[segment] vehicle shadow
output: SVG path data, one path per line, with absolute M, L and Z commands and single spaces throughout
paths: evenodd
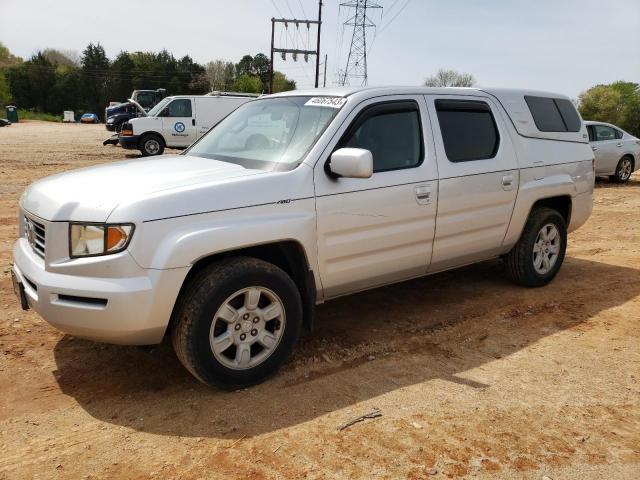
M 612 181 L 605 177 L 596 177 L 595 186 L 596 189 L 610 189 L 625 188 L 640 187 L 640 170 L 632 175 L 626 183 L 622 184 L 616 183 Z
M 317 330 L 300 341 L 293 359 L 273 378 L 258 386 L 235 392 L 225 392 L 202 385 L 183 369 L 167 343 L 151 349 L 104 345 L 65 336 L 55 345 L 56 379 L 63 393 L 72 397 L 92 416 L 102 421 L 156 434 L 195 437 L 233 438 L 258 435 L 301 423 L 403 387 L 438 379 L 455 382 L 470 388 L 481 389 L 489 386 L 462 378 L 459 374 L 491 361 L 508 356 L 548 335 L 564 330 L 586 328 L 583 324 L 600 312 L 625 303 L 640 294 L 639 271 L 631 268 L 567 257 L 559 275 L 549 286 L 537 289 L 518 288 L 503 278 L 501 261 L 492 261 L 354 295 L 330 302 L 318 308 Z M 595 277 L 599 282 L 584 281 Z

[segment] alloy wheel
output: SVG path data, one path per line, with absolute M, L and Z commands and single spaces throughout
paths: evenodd
M 283 335 L 285 323 L 285 310 L 282 301 L 274 292 L 264 287 L 252 286 L 238 291 L 227 298 L 217 311 L 212 322 L 209 336 L 211 350 L 216 359 L 226 367 L 237 370 L 245 370 L 253 367 L 265 361 L 276 349 Z

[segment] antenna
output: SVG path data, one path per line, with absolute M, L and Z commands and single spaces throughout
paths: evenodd
M 346 66 L 339 83 L 342 85 L 349 85 L 351 81 L 357 81 L 361 86 L 366 86 L 368 82 L 367 65 L 367 50 L 366 33 L 369 28 L 375 27 L 375 23 L 373 23 L 367 14 L 367 9 L 379 9 L 383 8 L 379 3 L 369 0 L 352 0 L 339 4 L 344 7 L 355 9 L 354 15 L 349 18 L 344 24 L 353 27 L 352 39 Z

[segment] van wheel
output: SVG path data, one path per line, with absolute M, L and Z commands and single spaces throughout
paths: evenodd
M 208 385 L 228 389 L 242 388 L 259 383 L 275 372 L 290 355 L 300 335 L 302 323 L 302 303 L 299 291 L 291 278 L 279 267 L 258 259 L 246 257 L 238 257 L 225 259 L 208 266 L 191 279 L 181 295 L 173 315 L 172 343 L 180 362 L 198 379 Z
M 139 149 L 143 156 L 147 156 L 160 155 L 163 153 L 165 146 L 163 139 L 159 136 L 154 134 L 144 134 L 139 143 Z
M 553 279 L 561 267 L 565 254 L 567 242 L 566 224 L 564 218 L 555 210 L 548 208 L 535 208 L 530 214 L 519 241 L 505 257 L 507 276 L 516 283 L 531 287 L 537 287 L 545 285 Z
M 633 160 L 629 156 L 625 156 L 620 159 L 616 167 L 615 175 L 610 176 L 610 180 L 616 183 L 626 183 L 629 179 L 633 171 Z

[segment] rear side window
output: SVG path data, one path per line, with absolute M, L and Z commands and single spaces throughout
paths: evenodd
M 499 144 L 499 135 L 493 115 L 489 106 L 486 102 L 478 101 L 454 100 L 436 100 L 435 105 L 446 154 L 450 162 L 461 162 L 488 159 L 495 157 Z
M 529 96 L 524 96 L 525 100 L 532 115 L 537 128 L 542 132 L 576 132 L 580 131 L 581 123 L 580 119 L 573 104 L 569 100 L 563 99 L 557 99 L 545 97 Z
M 386 102 L 366 108 L 354 122 L 340 142 L 340 147 L 360 148 L 369 150 L 372 154 L 374 172 L 379 172 L 409 168 L 419 165 L 422 161 L 424 151 L 418 105 L 412 101 L 402 101 L 400 102 Z
M 595 141 L 601 141 L 612 140 L 617 139 L 616 130 L 611 127 L 603 125 L 594 125 L 595 137 Z

